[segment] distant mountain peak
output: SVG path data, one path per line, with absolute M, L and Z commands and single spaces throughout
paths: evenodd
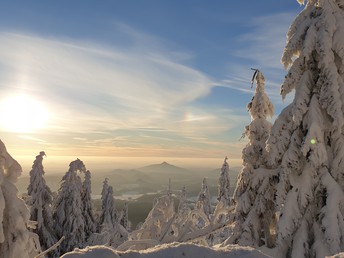
M 170 164 L 165 161 L 159 164 L 154 164 L 139 168 L 137 169 L 144 172 L 148 172 L 153 173 L 151 172 L 166 173 L 185 173 L 187 170 L 183 168 Z

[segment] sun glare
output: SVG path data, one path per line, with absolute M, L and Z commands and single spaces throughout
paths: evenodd
M 48 112 L 45 106 L 40 102 L 29 96 L 25 95 L 17 95 L 4 98 L 0 101 L 0 125 L 2 129 L 10 132 L 23 133 L 28 133 L 36 131 L 34 130 L 42 129 L 46 126 L 48 118 Z

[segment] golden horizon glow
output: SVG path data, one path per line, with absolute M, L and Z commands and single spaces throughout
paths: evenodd
M 0 125 L 2 129 L 9 132 L 18 133 L 31 133 L 35 131 L 40 129 L 44 129 L 47 125 L 49 114 L 46 108 L 42 103 L 27 95 L 12 95 L 1 100 L 0 109 L 0 114 L 1 120 Z
M 192 170 L 203 169 L 216 169 L 221 167 L 223 163 L 223 158 L 201 158 L 167 157 L 129 157 L 83 156 L 53 156 L 48 154 L 44 159 L 44 167 L 47 173 L 52 174 L 61 173 L 65 173 L 68 169 L 70 162 L 78 158 L 82 160 L 90 171 L 95 173 L 98 171 L 116 169 L 137 169 L 141 167 L 153 164 L 158 164 L 165 162 L 180 167 Z M 20 163 L 23 168 L 23 175 L 27 176 L 33 164 L 36 154 L 31 156 L 21 155 L 13 156 Z M 231 158 L 228 160 L 230 168 L 242 166 L 242 159 Z

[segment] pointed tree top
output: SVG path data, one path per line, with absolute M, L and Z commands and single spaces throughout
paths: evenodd
M 264 89 L 265 87 L 265 79 L 263 75 L 260 70 L 250 68 L 255 71 L 251 81 L 252 85 L 255 79 L 256 83 L 256 87 L 254 95 L 249 103 L 248 102 L 247 108 L 249 112 L 251 115 L 252 119 L 261 118 L 265 118 L 269 116 L 272 117 L 272 116 L 274 112 L 274 107 L 273 105 L 266 94 Z
M 256 79 L 259 73 L 259 70 L 254 68 L 252 68 L 250 69 L 254 71 L 254 73 L 251 80 L 251 89 L 253 86 L 254 80 Z

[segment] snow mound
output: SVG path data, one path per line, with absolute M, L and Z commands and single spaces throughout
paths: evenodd
M 326 258 L 344 258 L 344 252 L 342 252 L 333 256 L 326 256 Z
M 87 247 L 84 249 L 79 249 L 77 247 L 74 251 L 64 254 L 61 258 L 87 258 L 96 258 L 94 257 L 101 258 L 119 258 L 118 254 L 112 248 L 104 246 L 89 246 L 91 247 Z
M 89 258 L 93 257 L 102 258 L 158 258 L 162 257 L 167 258 L 178 258 L 182 257 L 195 258 L 232 258 L 265 258 L 270 256 L 264 254 L 257 250 L 250 247 L 246 247 L 235 245 L 231 245 L 221 248 L 212 248 L 186 243 L 173 243 L 159 246 L 142 251 L 132 251 L 120 252 L 105 246 L 98 246 L 88 247 L 84 249 L 76 249 L 72 252 L 67 253 L 60 258 Z

